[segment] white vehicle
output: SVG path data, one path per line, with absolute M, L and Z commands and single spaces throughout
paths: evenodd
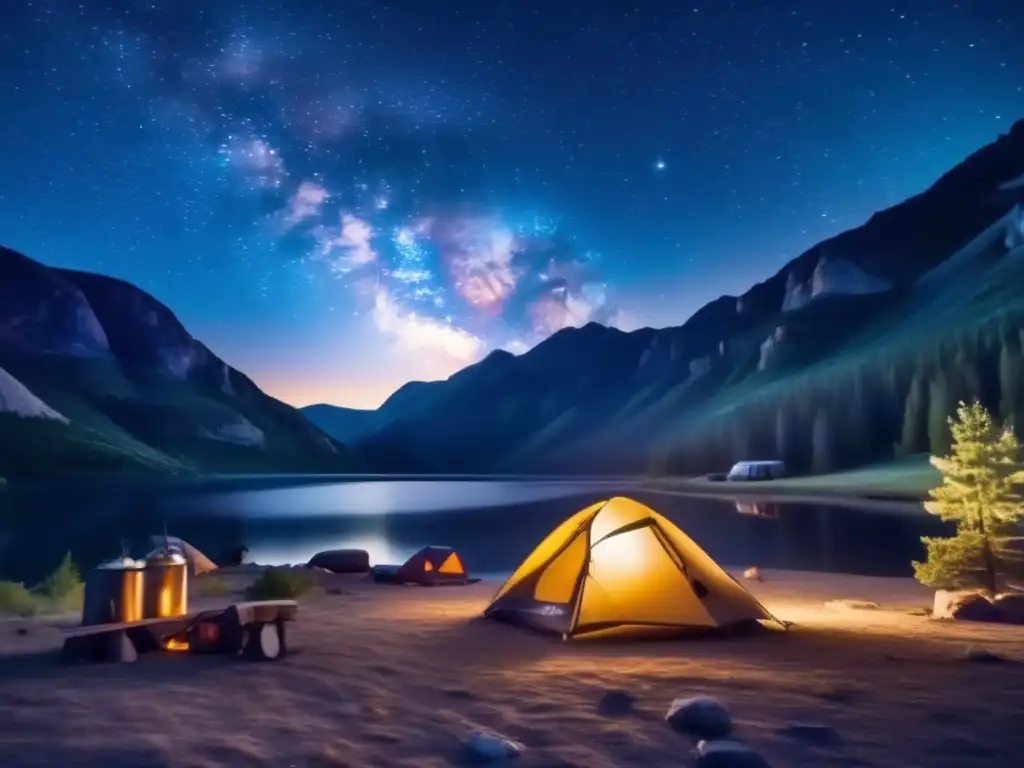
M 729 472 L 726 479 L 730 481 L 753 481 L 777 479 L 785 474 L 785 466 L 782 461 L 771 460 L 769 461 L 746 461 L 736 463 Z

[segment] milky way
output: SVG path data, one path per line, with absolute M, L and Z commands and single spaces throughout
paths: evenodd
M 127 0 L 7 0 L 0 35 L 1 146 L 0 241 L 50 264 L 100 271 L 130 280 L 165 301 L 197 336 L 272 392 L 292 402 L 326 401 L 372 406 L 407 379 L 442 377 L 498 348 L 520 353 L 559 328 L 596 321 L 625 328 L 680 323 L 704 302 L 768 276 L 800 250 L 915 192 L 1024 114 L 1024 8 L 1017 2 L 786 2 L 583 4 L 507 0 L 450 2 Z

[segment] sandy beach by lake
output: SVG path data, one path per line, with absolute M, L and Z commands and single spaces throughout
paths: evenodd
M 292 654 L 275 664 L 177 654 L 141 657 L 136 663 L 65 667 L 54 657 L 63 637 L 60 621 L 39 619 L 0 622 L 0 764 L 5 768 L 73 765 L 112 768 L 322 768 L 402 766 L 428 768 L 463 764 L 460 742 L 476 729 L 492 729 L 526 746 L 516 764 L 525 768 L 622 768 L 690 765 L 692 743 L 667 727 L 663 715 L 674 697 L 713 695 L 730 708 L 738 738 L 757 749 L 776 768 L 851 766 L 958 768 L 1020 765 L 1024 759 L 1024 627 L 938 622 L 920 615 L 932 594 L 911 580 L 765 571 L 765 583 L 744 582 L 779 617 L 796 623 L 790 630 L 732 639 L 709 638 L 651 642 L 569 642 L 477 618 L 498 585 L 490 581 L 459 589 L 377 586 L 358 577 L 319 575 L 321 587 L 301 601 L 300 616 L 288 635 Z M 791 720 L 831 725 L 841 741 L 828 747 L 809 744 L 780 732 Z M 622 718 L 601 715 L 596 702 L 614 688 L 636 696 L 635 712 Z M 1003 655 L 1007 663 L 982 663 L 965 660 L 972 644 Z M 874 601 L 882 608 L 868 610 L 825 604 L 835 598 Z M 253 579 L 251 571 L 227 577 L 238 593 Z M 193 603 L 226 604 L 231 595 Z

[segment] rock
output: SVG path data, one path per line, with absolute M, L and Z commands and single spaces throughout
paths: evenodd
M 932 617 L 936 619 L 948 619 L 966 621 L 995 622 L 1000 621 L 1000 611 L 984 594 L 972 591 L 955 591 L 937 590 L 933 606 Z
M 1024 593 L 1008 593 L 997 596 L 994 602 L 994 605 L 1000 617 L 1001 621 L 1014 624 L 1024 624 Z
M 728 740 L 719 740 L 715 741 L 700 741 L 697 747 L 697 759 L 695 763 L 695 768 L 770 768 L 768 762 L 759 754 L 749 747 L 739 742 Z
M 610 690 L 603 694 L 597 705 L 597 710 L 599 714 L 605 717 L 625 717 L 633 714 L 633 707 L 636 701 L 635 697 L 627 691 L 619 690 Z
M 15 634 L 18 636 L 28 636 L 28 629 L 25 627 L 17 627 L 15 630 Z
M 826 609 L 852 610 L 878 610 L 882 607 L 877 603 L 869 601 L 850 599 L 839 599 L 825 602 Z
M 763 582 L 764 580 L 761 575 L 758 567 L 754 566 L 747 569 L 743 572 L 743 576 L 745 579 Z
M 1010 660 L 1002 655 L 978 646 L 969 646 L 965 654 L 966 660 L 979 663 L 1004 663 Z
M 731 717 L 727 709 L 718 701 L 709 697 L 692 697 L 674 700 L 667 711 L 665 718 L 673 729 L 680 733 L 707 740 L 722 739 L 731 733 Z
M 312 557 L 308 563 L 308 567 L 321 568 L 334 573 L 367 573 L 370 569 L 369 555 L 365 550 L 355 549 L 337 549 L 319 552 Z
M 786 737 L 800 740 L 816 746 L 838 746 L 842 741 L 835 729 L 828 725 L 810 722 L 791 722 L 779 730 L 779 734 Z
M 107 647 L 106 646 L 107 657 L 109 661 L 126 663 L 135 662 L 137 659 L 137 653 L 134 645 L 129 638 L 126 633 L 122 632 L 111 633 L 106 639 Z
M 492 762 L 517 758 L 525 748 L 519 743 L 493 732 L 477 732 L 472 734 L 464 744 L 465 749 L 472 759 L 482 762 Z

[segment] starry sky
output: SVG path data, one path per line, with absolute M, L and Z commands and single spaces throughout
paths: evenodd
M 627 329 L 680 324 L 705 302 L 764 279 L 806 248 L 917 192 L 1024 115 L 1024 3 L 1014 0 L 720 0 L 600 2 L 532 0 L 3 0 L 0 55 L 0 242 L 48 264 L 100 272 L 128 280 L 167 303 L 191 332 L 270 393 L 296 405 L 321 402 L 372 408 L 407 380 L 443 378 L 499 347 L 519 353 L 560 328 L 594 320 Z

